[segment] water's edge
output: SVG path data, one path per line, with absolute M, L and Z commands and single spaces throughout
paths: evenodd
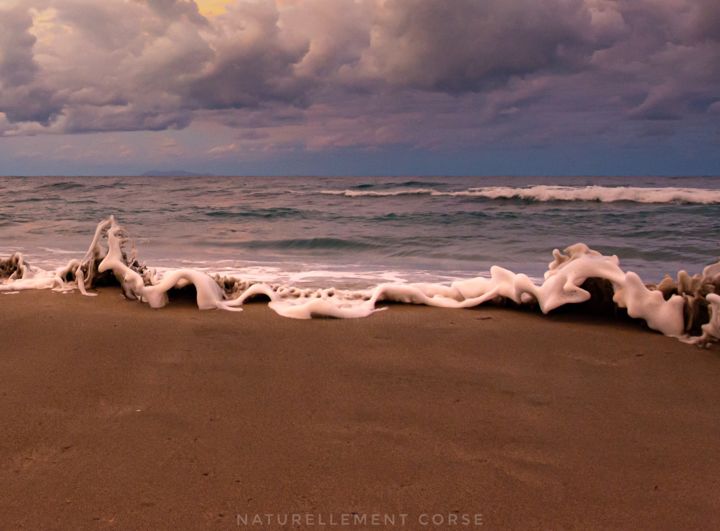
M 89 297 L 93 288 L 108 282 L 120 284 L 126 297 L 159 308 L 168 304 L 168 291 L 195 286 L 198 308 L 238 311 L 247 300 L 264 296 L 272 309 L 281 316 L 302 319 L 317 317 L 356 318 L 365 317 L 382 309 L 378 304 L 384 301 L 452 308 L 469 308 L 493 301 L 507 300 L 519 305 L 536 305 L 544 314 L 562 306 L 586 302 L 593 298 L 588 282 L 594 283 L 593 292 L 597 298 L 610 297 L 616 306 L 626 310 L 630 317 L 643 319 L 650 328 L 687 342 L 705 345 L 720 339 L 720 262 L 705 268 L 702 273 L 692 276 L 680 270 L 675 281 L 667 275 L 658 285 L 645 284 L 636 273 L 622 270 L 618 256 L 606 256 L 579 242 L 562 252 L 555 250 L 542 282 L 498 266 L 491 267 L 488 276 L 465 279 L 449 283 L 384 283 L 365 290 L 343 290 L 332 288 L 299 288 L 291 285 L 254 282 L 232 276 L 212 275 L 194 269 L 180 268 L 160 272 L 140 262 L 125 230 L 111 216 L 99 223 L 87 252 L 83 257 L 69 260 L 65 266 L 50 271 L 27 264 L 21 252 L 0 261 L 0 293 L 12 293 L 24 290 L 51 289 L 58 291 L 78 290 Z

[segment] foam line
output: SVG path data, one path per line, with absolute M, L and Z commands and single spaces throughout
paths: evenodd
M 560 307 L 589 301 L 592 294 L 584 287 L 589 279 L 598 279 L 610 288 L 614 305 L 627 310 L 629 316 L 644 320 L 652 330 L 703 346 L 720 339 L 720 262 L 706 267 L 701 275 L 691 276 L 682 270 L 675 281 L 668 276 L 658 285 L 646 285 L 636 273 L 622 270 L 617 256 L 605 256 L 580 243 L 570 246 L 563 252 L 556 250 L 541 283 L 498 266 L 491 267 L 489 277 L 478 277 L 445 284 L 417 283 L 385 283 L 368 290 L 302 289 L 291 286 L 254 283 L 230 277 L 212 276 L 194 269 L 169 269 L 160 274 L 136 261 L 134 246 L 129 254 L 125 249 L 131 242 L 122 228 L 112 216 L 98 223 L 88 250 L 82 259 L 70 260 L 67 265 L 54 271 L 46 271 L 29 265 L 19 252 L 0 262 L 0 292 L 14 292 L 31 289 L 78 290 L 85 295 L 94 295 L 90 290 L 110 274 L 121 287 L 126 297 L 159 309 L 169 303 L 169 290 L 195 286 L 198 308 L 240 311 L 244 303 L 253 298 L 266 297 L 270 308 L 281 316 L 298 319 L 309 319 L 314 317 L 361 318 L 383 309 L 377 305 L 388 301 L 446 308 L 469 308 L 492 301 L 509 300 L 517 304 L 535 304 L 545 314 Z
M 510 187 L 504 186 L 478 187 L 461 190 L 451 191 L 428 188 L 401 188 L 385 190 L 321 190 L 319 194 L 342 196 L 350 198 L 367 197 L 388 197 L 422 195 L 440 197 L 473 197 L 489 199 L 521 200 L 537 202 L 567 201 L 612 203 L 611 202 L 628 202 L 657 204 L 670 203 L 705 204 L 720 204 L 720 190 L 714 189 L 670 187 L 661 188 L 614 186 L 563 186 L 535 185 L 524 187 Z

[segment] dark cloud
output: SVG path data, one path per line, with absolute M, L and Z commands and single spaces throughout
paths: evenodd
M 125 106 L 106 106 L 99 109 L 91 106 L 73 108 L 68 114 L 63 124 L 63 131 L 70 133 L 83 133 L 113 131 L 159 131 L 169 129 L 181 129 L 186 127 L 193 121 L 190 112 L 176 111 L 152 111 L 145 108 L 137 108 L 131 104 Z
M 293 67 L 308 51 L 307 42 L 291 42 L 285 39 L 279 24 L 279 14 L 274 5 L 268 2 L 240 4 L 224 20 L 233 22 L 225 26 L 226 35 L 217 42 L 214 61 L 205 72 L 190 81 L 182 92 L 191 107 L 211 109 L 255 107 L 267 102 L 279 101 L 298 105 L 304 100 L 306 83 L 294 73 Z
M 0 10 L 0 112 L 4 113 L 8 122 L 36 122 L 46 127 L 62 109 L 55 100 L 54 92 L 47 89 L 37 80 L 40 67 L 34 58 L 33 49 L 37 39 L 30 31 L 34 22 L 27 10 L 16 7 L 10 9 Z
M 33 81 L 38 70 L 38 66 L 34 59 L 33 49 L 36 39 L 29 31 L 33 23 L 32 17 L 25 10 L 18 8 L 0 10 L 0 48 L 1 52 L 0 59 L 0 81 L 4 87 L 14 87 L 26 85 Z
M 263 127 L 279 131 L 273 142 L 301 142 L 314 146 L 344 146 L 407 142 L 413 145 L 432 146 L 464 140 L 471 142 L 528 137 L 527 130 L 542 129 L 535 138 L 577 136 L 579 127 L 600 134 L 633 123 L 675 122 L 676 128 L 716 117 L 720 98 L 720 3 L 715 0 L 382 0 L 239 0 L 222 15 L 205 18 L 193 0 L 25 0 L 0 13 L 0 122 L 4 134 L 60 133 L 175 129 L 186 127 L 194 120 L 212 121 L 239 129 Z M 260 142 L 273 135 L 253 136 L 238 132 L 239 137 Z
M 152 9 L 162 17 L 166 19 L 174 19 L 186 17 L 192 22 L 200 24 L 207 24 L 208 22 L 199 12 L 197 4 L 192 0 L 136 0 L 147 3 Z
M 703 0 L 624 0 L 617 3 L 617 11 L 623 19 L 626 30 L 620 39 L 598 59 L 596 77 L 600 82 L 604 79 L 615 80 L 614 85 L 606 87 L 606 92 L 612 92 L 630 104 L 625 107 L 625 116 L 634 120 L 663 120 L 686 121 L 705 114 L 711 105 L 720 99 L 720 44 L 713 36 L 715 27 L 711 13 L 720 12 L 716 3 Z
M 9 90 L 4 90 L 0 98 L 0 111 L 3 111 L 10 122 L 35 122 L 43 126 L 49 126 L 52 121 L 58 116 L 62 109 L 62 105 L 58 104 L 55 100 L 53 93 L 45 89 L 36 87 L 22 87 Z
M 698 40 L 712 40 L 720 42 L 720 3 L 716 0 L 699 0 L 694 21 L 695 31 L 695 35 Z
M 377 14 L 373 30 L 373 43 L 368 55 L 380 78 L 395 84 L 423 89 L 454 92 L 477 91 L 502 84 L 512 77 L 530 74 L 545 70 L 560 71 L 577 68 L 586 61 L 592 51 L 591 16 L 581 0 L 548 0 L 541 2 L 534 0 L 488 0 L 480 2 L 473 0 L 389 0 Z

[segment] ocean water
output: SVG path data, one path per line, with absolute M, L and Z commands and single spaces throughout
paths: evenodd
M 637 272 L 645 281 L 654 282 L 683 268 L 693 274 L 720 257 L 720 178 L 630 178 L 450 177 L 283 177 L 1 177 L 0 182 L 0 258 L 20 250 L 29 263 L 45 268 L 57 267 L 84 254 L 98 221 L 112 214 L 128 230 L 137 247 L 140 260 L 160 269 L 182 267 L 239 276 L 251 280 L 317 287 L 367 287 L 382 282 L 443 282 L 482 275 L 494 264 L 541 279 L 553 251 L 581 241 L 606 255 L 617 254 L 624 269 Z

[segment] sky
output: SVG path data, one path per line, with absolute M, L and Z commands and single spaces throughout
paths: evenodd
M 720 1 L 711 0 L 0 0 L 0 175 L 128 175 L 155 170 L 240 175 L 720 175 Z

